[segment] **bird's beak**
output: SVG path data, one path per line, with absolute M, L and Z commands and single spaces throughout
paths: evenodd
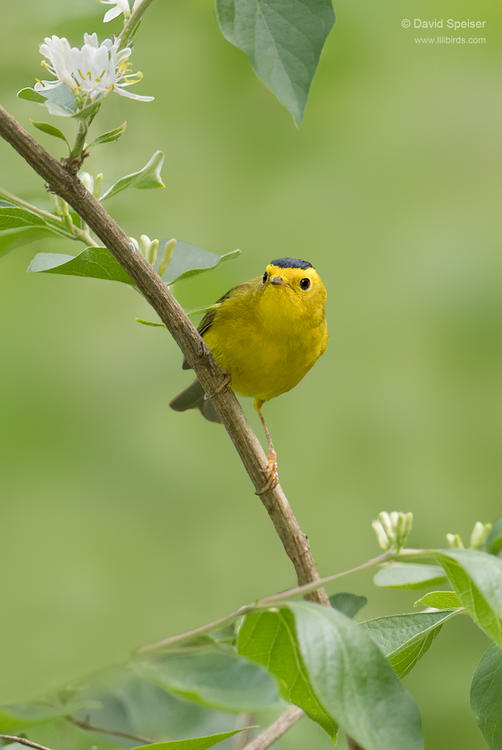
M 282 279 L 282 277 L 278 276 L 280 277 L 274 277 L 270 278 L 270 283 L 274 285 L 283 286 L 289 286 L 289 284 Z

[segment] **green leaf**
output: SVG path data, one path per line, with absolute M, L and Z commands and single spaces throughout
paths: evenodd
M 288 605 L 294 616 L 297 644 L 307 670 L 310 682 L 316 695 L 329 713 L 352 738 L 367 750 L 423 750 L 423 739 L 418 708 L 409 694 L 405 691 L 382 653 L 362 626 L 333 609 L 308 602 L 295 602 Z
M 0 706 L 0 732 L 5 733 L 14 733 L 20 730 L 51 721 L 62 714 L 62 711 L 44 704 L 31 702 L 31 703 L 13 705 L 11 706 Z
M 461 607 L 462 605 L 456 593 L 452 591 L 433 591 L 426 594 L 414 603 L 414 606 L 432 607 L 438 609 L 453 609 Z
M 47 227 L 43 227 L 37 228 L 33 227 L 20 227 L 20 228 L 8 230 L 0 232 L 0 258 L 11 250 L 39 239 L 49 236 L 53 239 L 60 236 L 55 234 Z
M 144 167 L 140 170 L 125 176 L 121 178 L 108 189 L 100 198 L 101 201 L 109 198 L 130 187 L 138 189 L 165 188 L 161 178 L 160 172 L 164 161 L 164 154 L 160 151 L 156 151 Z
M 176 741 L 162 742 L 139 746 L 134 750 L 204 750 L 217 744 L 247 729 L 248 727 L 230 731 L 211 735 L 203 737 L 199 737 Z
M 132 673 L 130 669 L 119 668 L 108 673 L 101 673 L 92 679 L 77 696 L 90 705 L 78 713 L 77 718 L 103 728 L 116 729 L 142 737 L 159 740 L 168 738 L 210 734 L 221 729 L 222 714 L 217 715 L 215 722 L 216 712 L 173 695 L 152 682 Z M 71 750 L 62 740 L 44 743 L 53 748 L 64 750 Z M 81 750 L 90 750 L 92 744 L 103 735 L 87 732 L 88 746 Z M 228 715 L 229 725 L 233 723 L 232 715 Z
M 309 717 L 318 723 L 335 742 L 338 727 L 336 721 L 328 712 L 314 692 L 308 673 L 297 644 L 293 614 L 286 608 L 280 610 L 257 613 L 246 616 L 240 629 L 238 639 L 238 651 L 248 658 L 261 664 L 278 679 L 281 695 L 288 701 L 301 707 Z
M 46 98 L 30 87 L 25 87 L 17 92 L 18 98 L 39 103 L 45 104 Z
M 93 145 L 107 143 L 117 141 L 125 131 L 127 126 L 127 122 L 124 122 L 122 125 L 112 130 L 106 132 L 97 137 L 91 144 L 89 144 L 88 148 Z
M 0 209 L 0 231 L 10 229 L 34 227 L 43 227 L 47 226 L 45 221 L 38 215 L 25 209 L 13 206 L 2 206 Z
M 493 750 L 499 750 L 502 746 L 502 714 L 501 707 L 502 685 L 502 650 L 493 644 L 484 654 L 474 674 L 471 686 L 470 699 L 471 707 L 479 727 L 489 747 Z
M 340 592 L 329 597 L 332 608 L 333 607 L 347 616 L 353 618 L 360 610 L 360 609 L 366 605 L 368 601 L 366 597 L 344 592 Z
M 319 60 L 323 46 L 335 20 L 331 0 L 217 0 L 216 6 L 220 29 L 228 41 L 245 52 L 254 71 L 289 110 L 298 124 L 302 119 L 309 91 Z
M 392 562 L 387 564 L 380 569 L 373 578 L 374 582 L 377 586 L 414 589 L 418 589 L 427 586 L 443 582 L 445 578 L 444 572 L 440 567 L 431 565 L 408 563 L 397 563 Z
M 182 241 L 178 241 L 173 252 L 172 258 L 167 268 L 162 277 L 166 284 L 171 284 L 179 280 L 214 268 L 224 261 L 235 258 L 240 254 L 240 250 L 233 250 L 222 255 L 212 252 L 204 250 L 190 243 Z M 160 243 L 157 258 L 156 271 L 162 261 L 165 247 L 170 239 L 163 239 Z
M 61 130 L 50 124 L 45 122 L 30 120 L 33 126 L 39 130 L 47 134 L 60 139 L 65 142 L 70 152 L 71 152 L 71 147 L 69 142 L 66 137 Z
M 245 713 L 257 711 L 277 705 L 279 701 L 275 680 L 260 666 L 244 658 L 237 656 L 235 652 L 212 649 L 200 652 L 177 654 L 169 654 L 161 660 L 140 663 L 134 671 L 166 690 L 198 704 L 233 713 Z
M 370 636 L 387 658 L 397 675 L 402 678 L 411 670 L 422 656 L 426 653 L 445 622 L 457 613 L 449 611 L 442 612 L 405 614 L 378 618 L 364 622 L 362 626 L 367 630 Z
M 133 285 L 133 281 L 107 248 L 101 247 L 88 247 L 76 256 L 64 254 L 46 253 L 39 253 L 33 259 L 28 268 L 28 272 L 40 272 L 76 276 L 81 276 L 116 281 Z
M 493 523 L 492 528 L 486 540 L 485 547 L 488 552 L 494 555 L 498 555 L 502 550 L 502 516 Z
M 166 328 L 165 324 L 156 322 L 149 321 L 136 317 L 135 321 L 143 325 L 153 327 L 159 327 Z
M 468 549 L 448 549 L 436 551 L 435 555 L 443 567 L 465 610 L 486 634 L 499 645 L 502 645 L 502 559 L 478 550 Z

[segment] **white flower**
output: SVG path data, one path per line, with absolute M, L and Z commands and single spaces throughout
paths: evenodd
M 129 5 L 129 0 L 100 0 L 101 3 L 115 6 L 106 12 L 103 21 L 106 23 L 116 18 L 122 13 L 124 14 L 124 18 L 126 19 L 132 14 Z M 133 12 L 141 1 L 142 0 L 135 0 L 133 7 Z
M 141 72 L 132 73 L 129 61 L 131 51 L 128 47 L 118 51 L 119 40 L 106 39 L 100 44 L 96 33 L 84 35 L 84 43 L 81 49 L 70 46 L 67 39 L 55 36 L 47 37 L 40 47 L 41 54 L 46 58 L 41 64 L 57 79 L 49 81 L 40 81 L 35 84 L 35 90 L 42 93 L 46 90 L 65 85 L 76 95 L 84 95 L 86 99 L 93 101 L 106 95 L 112 91 L 124 96 L 142 101 L 151 101 L 153 97 L 136 95 L 126 91 L 127 87 L 142 80 Z

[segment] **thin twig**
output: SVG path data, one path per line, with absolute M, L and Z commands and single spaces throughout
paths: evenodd
M 89 731 L 112 735 L 129 739 L 140 742 L 143 745 L 151 744 L 156 741 L 152 739 L 143 737 L 118 730 L 114 730 L 97 726 L 94 725 L 87 721 L 83 721 L 76 719 L 73 717 L 66 717 L 69 722 L 82 729 Z
M 228 624 L 239 617 L 261 608 L 296 596 L 308 594 L 327 583 L 345 576 L 377 565 L 395 556 L 396 552 L 388 551 L 378 556 L 350 569 L 322 578 L 315 582 L 289 589 L 257 600 L 242 606 L 231 613 L 218 619 L 193 629 L 161 640 L 157 642 L 140 647 L 137 653 L 145 653 L 168 647 L 189 639 L 209 632 L 217 628 Z
M 36 750 L 52 750 L 52 749 L 40 744 L 27 739 L 23 737 L 5 734 L 0 734 L 0 738 L 14 743 L 15 742 L 35 749 Z
M 255 738 L 244 747 L 243 750 L 264 750 L 269 747 L 296 723 L 300 719 L 306 715 L 302 709 L 296 706 L 291 706 Z

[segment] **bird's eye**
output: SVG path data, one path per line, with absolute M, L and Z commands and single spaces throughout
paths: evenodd
M 263 283 L 265 284 L 267 280 L 268 276 L 267 272 L 265 270 L 265 272 L 262 278 Z
M 300 280 L 300 287 L 302 290 L 306 290 L 310 288 L 311 282 L 309 278 L 305 277 Z

